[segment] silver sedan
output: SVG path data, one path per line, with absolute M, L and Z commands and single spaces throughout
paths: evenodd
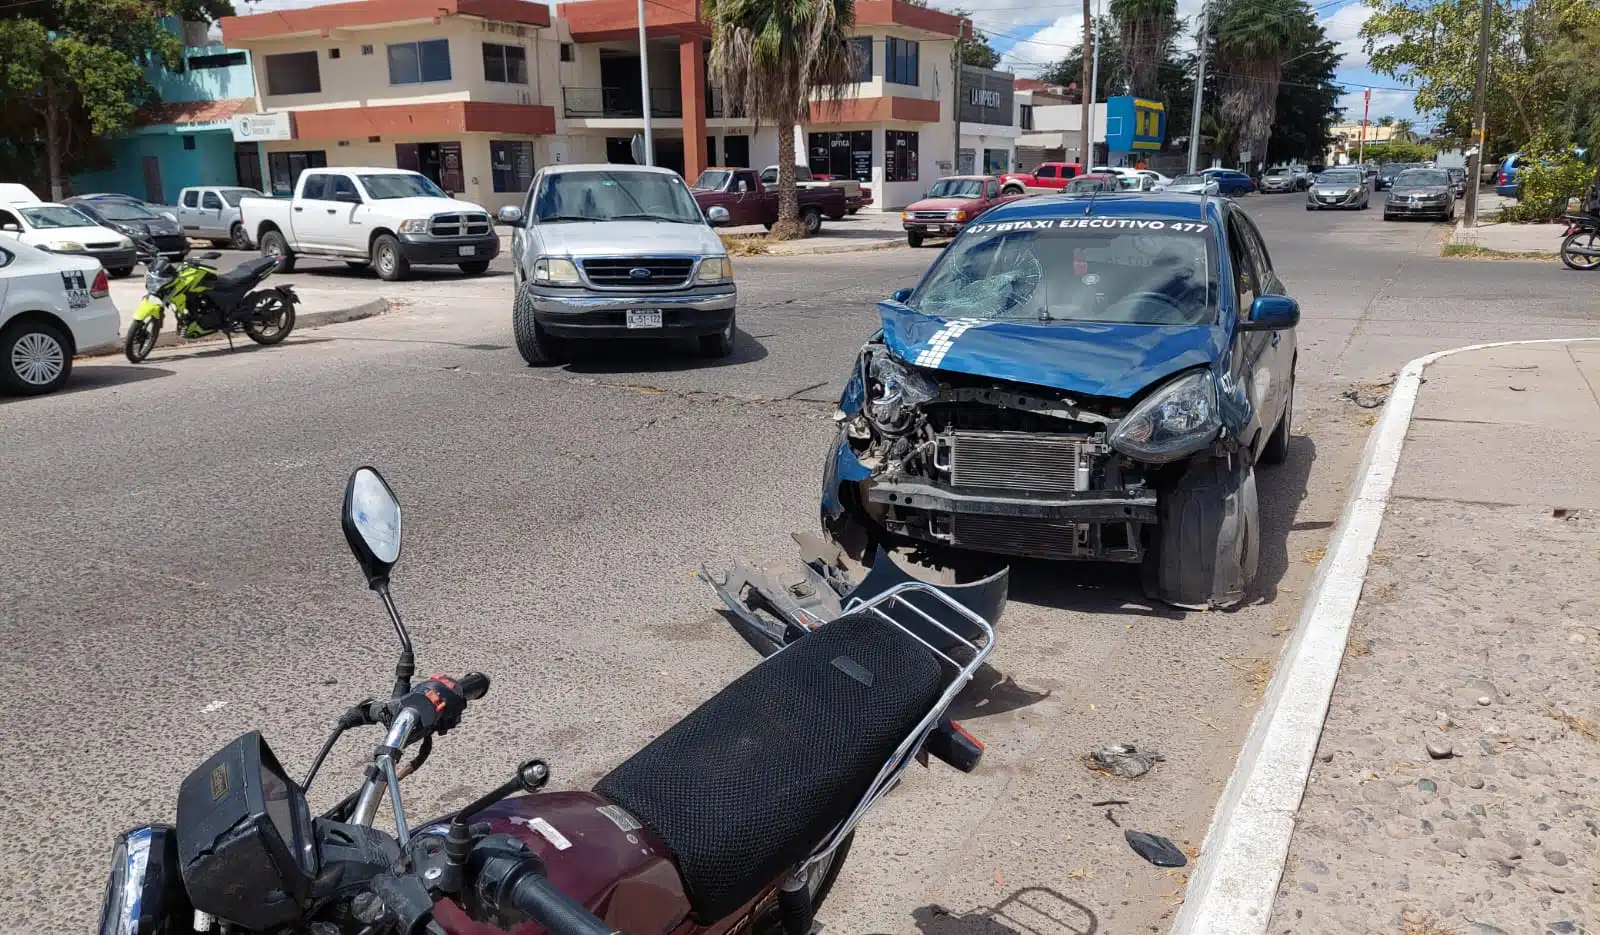
M 1322 173 L 1308 190 L 1307 211 L 1329 208 L 1366 209 L 1370 204 L 1370 188 L 1364 171 L 1358 167 L 1330 169 Z

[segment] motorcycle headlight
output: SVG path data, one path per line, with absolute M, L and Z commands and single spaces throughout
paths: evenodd
M 143 935 L 159 931 L 173 931 L 177 922 L 192 923 L 193 911 L 183 891 L 177 860 L 176 832 L 171 826 L 156 825 L 137 828 L 120 834 L 114 847 L 98 932 L 102 935 Z
M 401 222 L 398 228 L 400 233 L 409 234 L 420 234 L 427 233 L 429 228 L 429 219 L 423 218 L 418 219 L 408 219 Z
M 864 409 L 868 419 L 880 433 L 888 435 L 900 434 L 910 426 L 910 410 L 938 396 L 939 386 L 935 380 L 908 367 L 885 351 L 880 351 L 872 355 L 868 372 L 870 377 Z
M 550 285 L 569 286 L 581 284 L 581 280 L 575 262 L 566 258 L 539 258 L 535 264 L 533 272 L 533 281 Z
M 706 257 L 702 259 L 697 276 L 697 281 L 703 283 L 713 283 L 729 281 L 733 279 L 733 271 L 731 260 L 725 256 Z
M 1214 438 L 1220 426 L 1217 392 L 1213 376 L 1201 369 L 1176 378 L 1159 388 L 1121 420 L 1108 439 L 1109 444 L 1117 450 L 1139 461 L 1161 463 L 1179 459 L 1202 449 Z

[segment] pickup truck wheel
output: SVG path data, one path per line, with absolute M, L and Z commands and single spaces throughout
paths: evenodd
M 1019 196 L 1025 194 L 1025 190 L 1019 186 L 1012 186 L 1002 189 L 1002 195 L 1012 195 Z
M 724 329 L 714 334 L 700 336 L 699 345 L 702 355 L 713 358 L 725 358 L 731 355 L 735 346 L 736 323 L 735 315 L 731 314 Z
M 387 234 L 380 234 L 374 241 L 372 247 L 372 264 L 376 267 L 379 277 L 386 281 L 399 281 L 405 279 L 409 273 L 409 263 L 403 254 L 396 238 Z
M 489 269 L 490 261 L 484 260 L 475 260 L 477 261 L 463 262 L 458 265 L 463 273 L 469 275 L 480 275 L 484 273 Z
M 230 229 L 229 243 L 233 249 L 240 250 L 249 250 L 250 244 L 245 228 L 241 222 L 235 222 Z
M 918 248 L 922 246 L 924 240 L 924 236 L 921 232 L 909 231 L 906 234 L 908 245 L 913 248 Z
M 278 258 L 278 265 L 274 271 L 278 273 L 288 273 L 293 271 L 295 262 L 295 256 L 288 246 L 283 234 L 275 229 L 261 235 L 260 251 L 263 256 L 272 256 Z
M 852 208 L 847 210 L 847 214 L 851 216 L 857 215 L 859 211 L 859 208 Z
M 537 323 L 534 312 L 531 287 L 525 285 L 518 291 L 513 310 L 513 330 L 519 353 L 530 366 L 547 366 L 562 363 L 567 355 L 566 341 L 551 336 Z
M 1256 574 L 1259 550 L 1258 509 L 1254 471 L 1247 451 L 1228 457 L 1200 456 L 1191 461 L 1182 477 L 1158 491 L 1158 521 L 1143 562 L 1144 588 L 1149 597 L 1183 608 L 1233 607 L 1243 602 Z
M 807 237 L 814 236 L 822 229 L 822 215 L 820 210 L 815 207 L 802 208 L 800 215 L 800 220 L 804 228 Z

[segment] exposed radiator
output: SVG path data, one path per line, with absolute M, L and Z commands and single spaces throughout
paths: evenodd
M 1001 516 L 958 514 L 952 518 L 952 542 L 955 546 L 979 551 L 1044 558 L 1066 558 L 1075 556 L 1079 550 L 1079 525 L 1067 521 Z
M 1087 487 L 1087 471 L 1080 471 L 1082 440 L 1074 436 L 1035 433 L 955 431 L 951 433 L 950 467 L 952 485 L 966 487 L 1044 493 L 1082 490 Z

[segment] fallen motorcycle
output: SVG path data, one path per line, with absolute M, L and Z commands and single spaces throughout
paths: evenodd
M 1560 248 L 1560 255 L 1563 263 L 1574 270 L 1587 271 L 1600 268 L 1600 216 L 1585 214 L 1566 214 L 1562 219 L 1566 225 L 1565 236 Z
M 480 673 L 412 681 L 416 664 L 410 636 L 389 592 L 389 578 L 401 552 L 401 509 L 391 489 L 375 469 L 359 468 L 346 486 L 343 516 L 345 538 L 390 617 L 401 647 L 388 700 L 364 700 L 342 715 L 301 782 L 294 781 L 258 731 L 245 733 L 186 776 L 179 791 L 175 826 L 147 825 L 121 834 L 115 847 L 99 931 L 124 935 L 267 932 L 478 934 L 531 921 L 553 935 L 737 932 L 759 935 L 810 935 L 813 915 L 840 871 L 859 820 L 924 753 L 946 758 L 951 735 L 970 739 L 944 715 L 993 646 L 993 628 L 985 618 L 934 585 L 899 579 L 876 594 L 856 585 L 835 619 L 807 620 L 746 673 L 601 779 L 592 791 L 543 792 L 551 771 L 542 759 L 528 760 L 504 783 L 449 817 L 412 829 L 400 784 L 426 762 L 436 739 L 459 727 L 469 706 L 486 696 L 491 680 Z M 329 752 L 345 731 L 382 724 L 386 732 L 357 791 L 314 818 L 306 796 Z M 391 834 L 372 825 L 387 794 L 396 826 Z M 1003 599 L 1004 582 L 986 585 L 986 600 Z M 969 771 L 977 757 L 947 757 Z
M 228 272 L 219 274 L 213 263 L 221 253 L 207 252 L 175 264 L 135 241 L 146 270 L 145 285 L 147 293 L 135 310 L 124 340 L 125 355 L 131 363 L 142 363 L 154 348 L 166 315 L 170 312 L 185 338 L 200 338 L 219 332 L 229 335 L 242 331 L 259 345 L 275 345 L 286 339 L 293 330 L 299 298 L 292 286 L 285 284 L 270 288 L 255 288 L 277 268 L 277 258 L 265 257 L 248 260 Z

